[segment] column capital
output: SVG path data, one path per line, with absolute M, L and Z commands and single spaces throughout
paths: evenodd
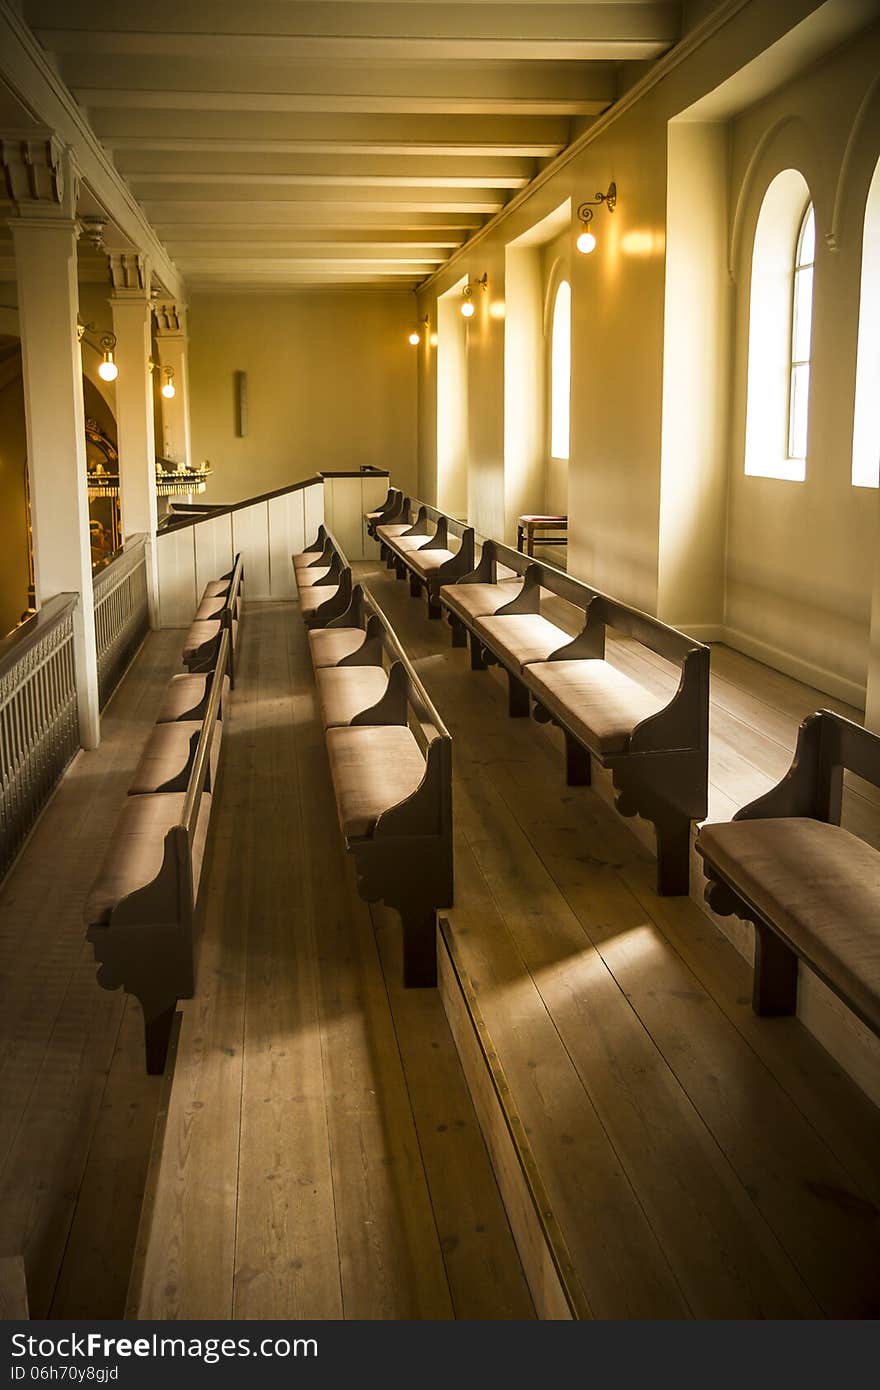
M 113 298 L 148 300 L 150 295 L 151 277 L 151 268 L 149 258 L 139 252 L 122 252 L 110 251 L 108 255 L 108 263 L 113 291 Z
M 13 204 L 19 217 L 42 219 L 56 218 L 69 221 L 75 218 L 80 179 L 79 170 L 70 148 L 64 145 L 49 131 L 39 134 L 15 132 L 0 135 L 0 158 L 7 197 Z
M 153 310 L 157 339 L 169 336 L 178 336 L 186 333 L 186 306 L 180 302 L 165 298 L 157 298 L 153 304 Z

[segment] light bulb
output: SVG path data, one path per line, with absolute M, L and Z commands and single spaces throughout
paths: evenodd
M 109 351 L 105 353 L 104 360 L 99 364 L 98 371 L 99 376 L 107 382 L 111 382 L 117 379 L 118 375 L 118 368 L 114 362 L 112 352 Z
M 177 393 L 172 381 L 167 380 L 161 389 L 161 394 L 167 399 L 173 399 Z
M 414 330 L 409 335 L 408 340 L 411 346 L 416 346 L 420 343 L 420 338 L 418 332 Z
M 579 252 L 587 254 L 591 253 L 595 248 L 597 243 L 594 234 L 588 230 L 584 230 L 577 239 L 576 245 Z
M 469 318 L 473 316 L 475 311 L 473 302 L 470 298 L 463 301 L 461 308 L 461 313 L 465 318 Z

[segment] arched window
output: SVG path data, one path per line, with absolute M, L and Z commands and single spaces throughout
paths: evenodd
M 861 277 L 853 446 L 852 481 L 855 486 L 880 487 L 880 161 L 874 172 L 867 199 L 864 225 Z
M 553 459 L 568 460 L 570 451 L 570 372 L 571 350 L 571 295 L 569 282 L 563 279 L 559 283 L 554 300 L 551 333 L 551 355 L 550 366 L 551 388 L 550 394 L 551 414 L 550 452 Z
M 788 459 L 806 464 L 812 322 L 813 282 L 815 254 L 815 216 L 811 203 L 805 211 L 798 234 L 794 266 L 791 323 L 791 351 L 789 399 Z
M 751 475 L 802 481 L 806 471 L 815 240 L 815 217 L 807 183 L 799 172 L 790 168 L 777 175 L 768 187 L 758 217 L 753 248 L 749 316 L 748 381 L 746 424 L 745 472 Z

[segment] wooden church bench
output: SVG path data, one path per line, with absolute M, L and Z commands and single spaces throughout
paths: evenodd
M 398 488 L 389 487 L 387 494 L 379 508 L 370 511 L 365 514 L 365 520 L 368 530 L 372 534 L 370 528 L 395 515 L 400 501 L 403 495 Z
M 484 541 L 477 569 L 441 590 L 441 602 L 448 613 L 456 646 L 470 640 L 472 669 L 498 663 L 507 673 L 509 714 L 526 718 L 534 698 L 536 719 L 557 724 L 565 738 L 567 779 L 570 785 L 589 785 L 592 757 L 612 772 L 618 811 L 625 816 L 639 814 L 654 824 L 657 840 L 658 890 L 665 894 L 688 892 L 691 821 L 701 819 L 706 810 L 708 753 L 708 649 L 654 619 L 605 596 L 553 567 L 537 562 L 496 542 Z M 606 624 L 680 667 L 679 689 L 670 702 L 660 699 L 604 660 Z M 541 614 L 541 602 L 552 593 L 584 611 L 584 630 L 575 638 Z
M 404 982 L 408 986 L 436 985 L 436 912 L 453 900 L 451 739 L 385 617 L 363 586 L 357 585 L 347 611 L 334 620 L 336 632 L 362 631 L 363 641 L 341 658 L 339 666 L 316 666 L 316 682 L 339 821 L 346 848 L 355 858 L 359 894 L 368 902 L 383 901 L 398 912 L 402 921 Z M 333 627 L 309 635 L 314 658 L 326 644 L 321 640 Z
M 403 491 L 396 489 L 391 489 L 394 495 L 387 498 L 380 515 L 370 512 L 366 513 L 364 517 L 368 533 L 373 539 L 378 539 L 377 532 L 379 525 L 401 524 L 406 526 L 411 515 L 411 500 Z
M 429 619 L 441 618 L 440 589 L 474 568 L 474 529 L 423 503 L 412 527 L 403 529 L 403 523 L 382 524 L 377 527 L 376 535 L 387 556 L 391 558 L 399 577 L 409 576 L 411 595 L 418 597 L 424 589 L 427 597 Z
M 204 720 L 215 672 L 180 674 L 172 676 L 168 684 L 156 721 L 162 723 L 183 720 Z M 218 717 L 223 717 L 223 706 L 228 695 L 229 677 L 223 674 L 224 689 L 221 694 L 221 706 Z
M 759 1015 L 791 1015 L 797 1010 L 798 960 L 802 960 L 874 1033 L 880 1035 L 880 852 L 840 826 L 842 781 L 844 769 L 880 787 L 880 736 L 826 709 L 809 715 L 800 726 L 794 758 L 789 771 L 778 785 L 737 812 L 731 823 L 703 824 L 696 841 L 708 882 L 704 897 L 713 911 L 755 924 L 755 954 L 752 1007 Z
M 543 660 L 523 665 L 523 684 L 535 701 L 535 718 L 559 725 L 566 739 L 567 781 L 577 786 L 590 783 L 592 758 L 612 772 L 617 809 L 622 816 L 639 815 L 653 823 L 656 832 L 658 893 L 687 894 L 689 887 L 691 824 L 706 815 L 708 788 L 709 649 L 656 619 L 598 593 L 589 600 L 584 629 Z M 659 696 L 605 660 L 606 629 L 610 628 L 678 667 L 680 683 L 671 698 Z
M 312 583 L 305 584 L 299 590 L 299 602 L 301 614 L 308 628 L 321 628 L 348 608 L 352 589 L 351 570 L 342 553 L 335 547 L 329 566 L 317 572 L 318 576 Z
M 241 614 L 243 573 L 242 557 L 237 555 L 224 602 L 219 612 L 213 619 L 194 619 L 184 641 L 183 662 L 190 673 L 210 671 L 215 667 L 222 631 L 229 630 L 231 657 L 228 667 L 230 681 L 234 686 L 235 659 L 237 654 L 239 625 Z
M 139 1000 L 143 1011 L 147 1071 L 152 1074 L 163 1071 L 176 1002 L 192 995 L 194 984 L 194 922 L 199 884 L 212 806 L 212 764 L 216 771 L 214 745 L 220 734 L 219 712 L 224 682 L 215 678 L 184 790 L 129 795 L 123 807 L 83 913 L 98 965 L 97 982 L 108 991 L 121 987 Z M 216 671 L 224 674 L 231 663 L 231 633 L 226 628 L 221 632 Z

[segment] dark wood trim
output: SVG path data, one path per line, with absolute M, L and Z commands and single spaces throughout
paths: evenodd
M 367 477 L 390 477 L 389 471 L 366 468 L 361 470 L 321 471 L 307 478 L 290 485 L 248 498 L 232 504 L 206 504 L 198 508 L 198 514 L 182 514 L 182 508 L 177 507 L 159 528 L 157 534 L 161 535 L 195 525 L 202 521 L 228 514 L 302 490 L 309 486 L 317 484 L 328 478 Z

